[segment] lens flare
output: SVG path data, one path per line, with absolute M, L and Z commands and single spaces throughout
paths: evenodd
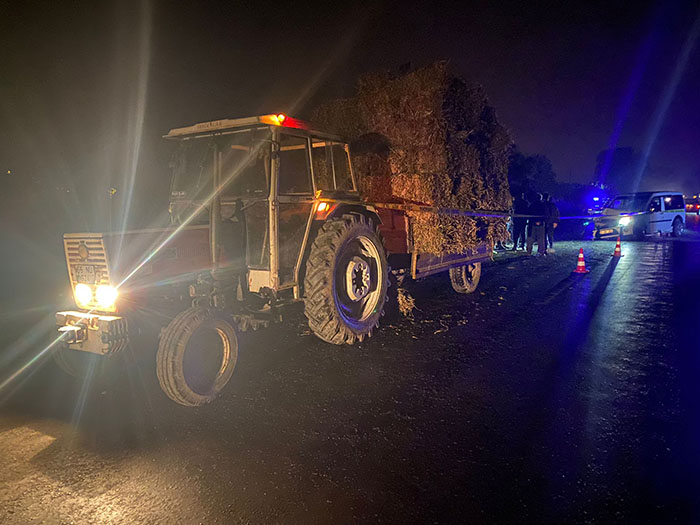
M 96 298 L 99 306 L 106 309 L 110 309 L 114 307 L 118 296 L 118 292 L 116 288 L 111 286 L 105 285 L 99 285 L 96 291 Z
M 80 283 L 75 286 L 74 294 L 76 302 L 79 306 L 87 306 L 92 300 L 93 296 L 92 291 L 89 285 L 82 283 Z

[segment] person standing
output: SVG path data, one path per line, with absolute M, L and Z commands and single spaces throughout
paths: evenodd
M 518 217 L 518 215 L 527 215 L 528 211 L 528 204 L 523 193 L 521 193 L 514 199 L 513 206 L 513 212 L 515 216 L 513 218 L 513 240 L 514 242 L 512 250 L 517 251 L 519 244 L 522 249 L 526 249 L 526 233 L 527 217 Z
M 527 242 L 527 251 L 528 255 L 532 255 L 533 246 L 536 242 L 538 246 L 538 255 L 546 255 L 545 226 L 545 218 L 547 213 L 545 203 L 543 202 L 541 194 L 537 194 L 535 198 L 529 207 L 528 212 L 531 216 L 528 221 L 529 229 L 529 234 Z
M 560 220 L 560 211 L 552 199 L 551 196 L 545 193 L 543 200 L 546 207 L 545 235 L 546 237 L 546 247 L 549 252 L 554 253 L 553 244 L 553 237 L 554 229 L 557 227 Z

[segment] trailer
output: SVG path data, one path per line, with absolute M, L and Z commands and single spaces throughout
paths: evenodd
M 76 309 L 56 313 L 59 344 L 54 356 L 61 368 L 75 376 L 84 373 L 83 358 L 87 353 L 107 360 L 119 355 L 138 337 L 158 346 L 156 357 L 158 382 L 169 399 L 189 407 L 211 402 L 231 379 L 238 357 L 240 332 L 284 321 L 286 306 L 302 301 L 311 332 L 328 343 L 349 345 L 367 339 L 378 328 L 387 304 L 391 282 L 422 278 L 448 270 L 454 291 L 464 294 L 476 291 L 483 261 L 489 260 L 494 247 L 484 241 L 469 253 L 437 255 L 415 251 L 409 207 L 398 203 L 365 203 L 359 196 L 348 144 L 337 136 L 313 129 L 305 122 L 280 114 L 220 120 L 172 129 L 164 138 L 175 142 L 168 227 L 122 232 L 65 234 L 64 248 Z

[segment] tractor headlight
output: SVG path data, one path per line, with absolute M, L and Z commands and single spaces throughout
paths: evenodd
M 114 307 L 118 296 L 118 292 L 116 288 L 112 286 L 106 285 L 101 285 L 97 287 L 96 293 L 96 297 L 98 305 L 102 308 L 106 309 L 110 309 Z
M 75 285 L 74 294 L 75 300 L 78 306 L 85 307 L 89 305 L 92 300 L 93 296 L 92 291 L 89 285 L 82 283 L 80 283 Z
M 632 219 L 631 217 L 627 216 L 623 217 L 621 217 L 619 221 L 619 226 L 624 227 L 628 226 L 631 223 Z

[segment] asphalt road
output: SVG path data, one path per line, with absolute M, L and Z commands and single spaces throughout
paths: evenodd
M 0 388 L 0 523 L 208 523 L 535 522 L 539 523 L 696 522 L 700 519 L 700 417 L 699 403 L 700 243 L 692 240 L 624 243 L 622 259 L 612 259 L 613 242 L 565 242 L 546 258 L 500 255 L 484 268 L 480 290 L 467 297 L 454 293 L 444 275 L 407 286 L 417 303 L 413 319 L 390 317 L 374 338 L 354 347 L 331 347 L 309 334 L 298 311 L 284 325 L 246 337 L 233 380 L 217 402 L 192 410 L 170 402 L 159 390 L 152 367 L 134 367 L 82 385 L 67 378 L 50 361 L 33 366 Z M 3 355 L 4 377 L 41 349 L 32 339 L 37 327 L 9 345 Z M 584 248 L 589 275 L 572 275 L 579 246 Z

